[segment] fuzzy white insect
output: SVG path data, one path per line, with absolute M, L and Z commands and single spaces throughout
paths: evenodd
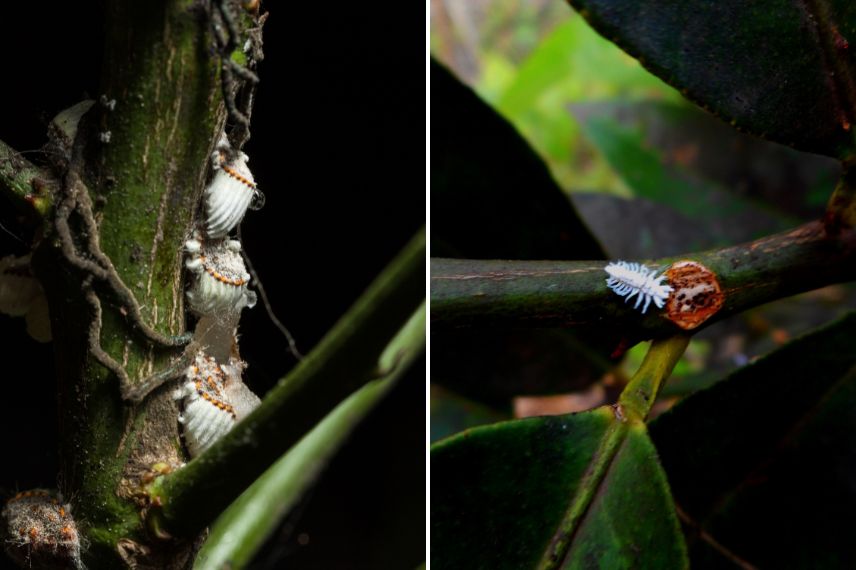
M 191 309 L 200 316 L 222 315 L 228 313 L 237 313 L 245 307 L 253 307 L 256 302 L 256 295 L 246 287 L 250 279 L 240 252 L 240 242 L 233 240 L 204 241 L 194 238 L 185 242 L 185 249 L 189 255 L 185 265 L 194 275 L 193 282 L 186 295 Z
M 253 207 L 254 200 L 259 208 L 264 196 L 257 188 L 252 174 L 247 166 L 248 156 L 240 151 L 232 161 L 226 158 L 230 152 L 227 141 L 222 139 L 212 157 L 215 173 L 204 194 L 206 215 L 205 232 L 207 237 L 213 239 L 225 237 L 230 231 L 240 223 L 248 208 Z
M 53 568 L 84 568 L 80 558 L 81 540 L 71 513 L 70 505 L 64 503 L 60 494 L 44 489 L 34 489 L 16 494 L 8 500 L 2 511 L 2 516 L 5 522 L 6 546 L 7 553 L 24 567 Z
M 648 269 L 645 265 L 638 263 L 629 263 L 624 261 L 611 262 L 604 268 L 609 276 L 606 280 L 607 286 L 617 294 L 625 298 L 626 303 L 636 294 L 637 300 L 633 308 L 638 308 L 644 299 L 642 311 L 643 315 L 653 300 L 657 308 L 662 308 L 670 293 L 674 289 L 669 285 L 662 282 L 667 278 L 665 274 L 657 275 L 657 269 Z
M 179 418 L 189 453 L 194 457 L 203 452 L 230 430 L 239 421 L 256 407 L 260 400 L 241 381 L 241 372 L 246 367 L 242 361 L 232 358 L 228 365 L 221 365 L 213 358 L 199 351 L 193 363 L 186 371 L 186 381 L 174 394 L 174 398 L 184 400 L 184 408 Z

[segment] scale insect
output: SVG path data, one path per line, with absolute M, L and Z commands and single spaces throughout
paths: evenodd
M 652 300 L 657 308 L 662 308 L 673 289 L 670 285 L 662 283 L 668 277 L 664 274 L 657 275 L 657 270 L 647 268 L 644 264 L 621 261 L 608 263 L 605 270 L 609 276 L 606 280 L 607 286 L 620 296 L 625 297 L 625 302 L 629 301 L 633 296 L 637 296 L 637 300 L 634 306 L 637 310 L 643 301 L 642 313 L 645 314 Z
M 260 399 L 242 383 L 241 374 L 246 365 L 238 359 L 231 358 L 228 364 L 221 365 L 212 357 L 200 351 L 196 356 L 193 363 L 185 372 L 185 383 L 173 393 L 174 399 L 183 401 L 183 410 L 179 418 L 188 451 L 192 457 L 199 455 L 229 431 L 241 420 L 259 405 Z
M 5 522 L 4 532 L 6 552 L 23 567 L 82 569 L 81 555 L 81 540 L 69 504 L 64 503 L 59 493 L 44 489 L 33 489 L 18 493 L 9 499 L 2 510 L 2 517 Z
M 234 152 L 230 150 L 226 141 L 221 141 L 212 158 L 215 170 L 212 180 L 204 191 L 206 212 L 205 229 L 206 237 L 213 239 L 224 237 L 241 222 L 247 209 L 259 209 L 263 204 L 263 196 L 257 187 L 252 174 L 247 166 L 248 156 L 240 151 L 231 160 L 226 157 Z
M 185 242 L 185 249 L 188 255 L 185 265 L 194 277 L 190 288 L 186 294 L 191 310 L 201 316 L 240 312 L 245 307 L 252 308 L 256 302 L 256 294 L 246 288 L 251 276 L 247 272 L 240 252 L 241 248 L 240 243 L 235 240 L 204 241 L 197 236 Z

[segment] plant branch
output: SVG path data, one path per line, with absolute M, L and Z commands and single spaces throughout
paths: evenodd
M 618 330 L 628 338 L 640 339 L 672 336 L 681 330 L 664 315 L 665 311 L 649 311 L 645 316 L 606 287 L 605 262 L 587 261 L 500 261 L 431 259 L 431 321 L 435 327 L 582 327 Z M 691 260 L 701 263 L 716 274 L 724 297 L 723 307 L 695 331 L 723 318 L 783 297 L 856 278 L 856 230 L 844 229 L 836 236 L 828 235 L 821 221 L 815 221 L 792 230 L 745 244 L 706 252 L 658 259 L 645 264 L 662 270 L 677 260 Z
M 55 182 L 52 176 L 27 160 L 19 153 L 0 140 L 0 190 L 10 198 L 17 207 L 26 212 L 35 214 L 39 217 L 44 216 L 50 205 L 50 197 L 47 189 L 50 182 Z
M 177 535 L 190 535 L 209 524 L 284 452 L 293 446 L 344 399 L 366 383 L 378 377 L 377 362 L 385 347 L 424 299 L 424 270 L 425 238 L 424 230 L 418 233 L 322 340 L 317 347 L 271 390 L 257 409 L 207 451 L 176 472 L 156 480 L 149 492 L 154 504 L 160 504 L 162 508 L 152 511 L 150 521 L 155 527 Z
M 242 567 L 249 564 L 255 554 L 276 529 L 283 517 L 287 516 L 323 471 L 330 460 L 356 427 L 384 397 L 424 349 L 426 333 L 425 303 L 424 302 L 385 349 L 378 362 L 378 369 L 388 371 L 383 376 L 366 384 L 338 406 L 246 490 L 218 519 L 211 529 L 207 541 L 197 556 L 196 565 L 200 568 Z

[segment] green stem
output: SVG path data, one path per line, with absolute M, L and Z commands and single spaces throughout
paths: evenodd
M 643 315 L 606 286 L 605 261 L 511 261 L 431 259 L 431 322 L 434 327 L 577 327 L 618 330 L 628 338 L 639 339 L 670 336 L 681 330 L 654 307 Z M 787 232 L 774 235 L 746 244 L 706 252 L 663 258 L 646 263 L 648 267 L 664 269 L 675 261 L 690 260 L 703 264 L 716 274 L 724 297 L 723 307 L 695 331 L 723 318 L 783 297 L 856 278 L 856 231 L 844 230 L 834 237 L 827 234 L 822 222 L 814 221 Z
M 119 276 L 142 307 L 144 322 L 163 334 L 178 334 L 184 330 L 182 249 L 200 199 L 213 143 L 222 123 L 222 105 L 207 25 L 193 0 L 150 2 L 115 0 L 103 4 L 105 12 L 104 62 L 98 96 L 109 104 L 97 104 L 82 119 L 76 133 L 72 168 L 83 177 L 95 213 L 89 224 L 97 224 L 98 236 L 88 229 L 81 207 L 68 219 L 79 248 L 89 248 L 95 242 L 111 260 Z M 177 405 L 168 390 L 160 390 L 133 408 L 121 399 L 117 377 L 90 355 L 89 333 L 94 311 L 84 301 L 81 282 L 85 276 L 70 265 L 55 239 L 44 239 L 34 254 L 34 267 L 48 294 L 57 367 L 60 428 L 61 490 L 71 498 L 76 516 L 86 522 L 83 532 L 89 544 L 84 561 L 90 569 L 119 567 L 123 562 L 120 541 L 140 544 L 136 551 L 151 553 L 146 564 L 171 569 L 190 549 L 189 543 L 152 542 L 140 517 L 137 501 L 154 462 L 178 467 L 184 458 L 178 445 Z M 104 316 L 99 337 L 101 348 L 124 367 L 130 379 L 140 379 L 168 363 L 177 350 L 165 350 L 143 341 L 129 324 L 128 310 L 107 293 L 107 283 L 98 284 Z
M 308 356 L 266 396 L 260 407 L 239 424 L 211 448 L 181 469 L 156 481 L 149 493 L 162 508 L 152 513 L 155 525 L 176 535 L 190 535 L 205 527 L 279 457 L 296 443 L 350 394 L 378 376 L 377 362 L 385 347 L 424 299 L 425 230 L 419 232 Z
M 426 316 L 424 302 L 387 347 L 379 360 L 378 369 L 389 371 L 384 376 L 366 384 L 337 407 L 249 487 L 218 519 L 211 529 L 208 539 L 198 555 L 194 569 L 242 568 L 249 564 L 255 554 L 277 527 L 279 523 L 297 504 L 306 491 L 314 482 L 343 443 L 347 440 L 354 429 L 383 398 L 424 349 Z
M 640 421 L 645 420 L 663 385 L 671 373 L 674 367 L 683 354 L 689 342 L 689 335 L 677 335 L 670 338 L 654 341 L 648 351 L 641 365 L 621 394 L 618 404 L 623 410 L 624 414 Z

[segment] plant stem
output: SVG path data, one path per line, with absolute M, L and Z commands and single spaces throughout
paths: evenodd
M 107 103 L 95 105 L 79 123 L 70 171 L 79 172 L 89 192 L 84 201 L 91 206 L 91 219 L 79 210 L 68 220 L 77 248 L 99 246 L 142 309 L 142 320 L 162 334 L 179 334 L 184 328 L 182 265 L 182 245 L 199 202 L 211 150 L 223 119 L 216 60 L 210 57 L 208 28 L 193 0 L 172 0 L 150 3 L 118 0 L 105 3 L 105 36 L 103 74 L 97 97 Z M 130 406 L 121 399 L 117 377 L 92 357 L 89 342 L 93 313 L 80 288 L 86 273 L 71 265 L 55 239 L 44 239 L 34 253 L 33 265 L 48 294 L 57 367 L 60 426 L 61 491 L 72 500 L 76 515 L 86 522 L 83 533 L 90 545 L 83 560 L 89 568 L 116 568 L 124 563 L 163 568 L 180 567 L 191 547 L 191 543 L 153 542 L 145 531 L 137 502 L 145 478 L 156 462 L 178 467 L 184 459 L 178 442 L 177 407 L 168 390 L 156 391 L 140 405 Z M 97 338 L 103 351 L 123 366 L 129 378 L 138 380 L 163 367 L 175 353 L 145 341 L 130 324 L 128 304 L 106 293 L 107 285 L 99 283 L 104 319 Z M 121 551 L 119 542 L 138 545 Z M 67 197 L 71 187 L 59 189 Z
M 650 310 L 645 316 L 606 287 L 605 262 L 583 261 L 511 261 L 431 259 L 431 323 L 437 327 L 583 327 L 615 330 L 626 336 L 639 339 L 672 336 L 681 330 L 664 316 L 664 311 Z M 723 318 L 783 297 L 856 278 L 856 230 L 843 230 L 835 237 L 828 235 L 822 222 L 814 221 L 792 230 L 745 244 L 696 254 L 663 258 L 645 263 L 648 267 L 664 269 L 675 261 L 692 260 L 704 265 L 716 274 L 724 296 L 723 307 L 695 331 Z
M 378 377 L 377 362 L 385 347 L 424 299 L 425 234 L 422 229 L 387 267 L 311 353 L 268 394 L 258 408 L 207 451 L 176 472 L 158 479 L 149 490 L 150 497 L 163 508 L 151 512 L 153 525 L 175 535 L 191 535 L 209 524 L 284 452 L 294 445 L 343 400 L 361 386 Z
M 681 334 L 666 339 L 654 341 L 648 351 L 640 367 L 623 391 L 619 399 L 618 405 L 622 407 L 624 414 L 640 421 L 644 421 L 658 396 L 659 392 L 688 345 L 690 336 Z
M 388 370 L 387 374 L 366 384 L 339 405 L 249 487 L 218 519 L 211 529 L 207 541 L 199 553 L 194 568 L 201 569 L 246 566 L 287 514 L 296 506 L 306 491 L 323 471 L 329 461 L 355 428 L 384 397 L 424 349 L 426 316 L 424 302 L 387 347 L 379 359 L 378 370 Z

